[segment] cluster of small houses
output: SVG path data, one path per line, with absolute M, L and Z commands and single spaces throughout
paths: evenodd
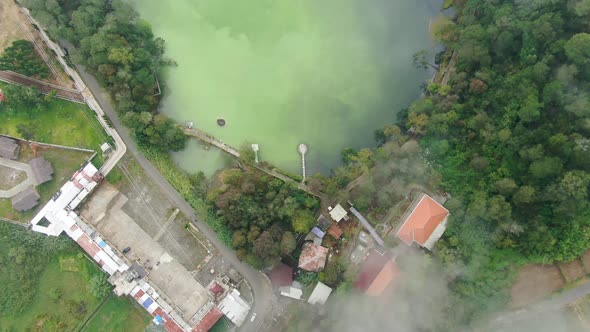
M 350 261 L 354 264 L 360 264 L 360 272 L 353 285 L 357 290 L 369 296 L 379 297 L 391 290 L 395 285 L 395 280 L 400 271 L 391 252 L 380 245 L 380 240 L 372 228 L 366 231 L 360 231 L 358 238 L 358 243 L 350 255 Z M 402 217 L 401 222 L 396 234 L 397 238 L 409 246 L 417 245 L 425 249 L 430 250 L 445 231 L 449 212 L 442 205 L 427 194 L 421 193 L 412 203 Z M 321 245 L 324 237 L 328 234 L 338 241 L 344 233 L 338 225 L 342 220 L 349 220 L 347 212 L 340 204 L 328 209 L 332 222 L 322 215 L 318 219 L 318 224 L 305 239 L 297 268 L 303 271 L 312 272 L 318 272 L 324 269 L 326 262 L 329 257 L 329 249 Z M 301 284 L 294 280 L 294 269 L 283 262 L 274 267 L 270 274 L 271 282 L 281 295 L 298 300 L 302 300 L 303 288 Z M 318 281 L 306 302 L 313 304 L 325 304 L 332 291 L 330 287 Z
M 37 157 L 30 160 L 26 163 L 30 167 L 32 178 L 29 182 L 29 185 L 11 198 L 12 207 L 17 211 L 22 212 L 30 210 L 39 204 L 40 196 L 36 188 L 38 186 L 51 180 L 52 180 L 54 171 L 52 166 L 49 161 L 42 157 Z M 20 148 L 16 140 L 3 136 L 0 136 L 0 157 L 8 159 L 16 163 L 19 157 L 20 152 Z

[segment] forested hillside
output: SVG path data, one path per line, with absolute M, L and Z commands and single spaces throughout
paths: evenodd
M 538 0 L 524 1 L 456 0 L 457 24 L 448 25 L 439 35 L 447 49 L 446 61 L 455 53 L 456 67 L 447 87 L 431 83 L 427 90 L 427 96 L 410 106 L 405 121 L 406 127 L 422 135 L 421 144 L 429 160 L 442 175 L 442 187 L 454 197 L 446 205 L 452 213 L 450 226 L 435 251 L 450 266 L 458 267 L 457 277 L 452 283 L 458 301 L 467 303 L 465 310 L 455 311 L 458 320 L 467 320 L 475 313 L 494 308 L 505 302 L 503 290 L 507 287 L 512 266 L 518 263 L 564 261 L 571 260 L 581 254 L 590 244 L 590 210 L 588 196 L 590 180 L 590 24 L 590 0 Z
M 183 149 L 186 138 L 170 119 L 161 114 L 156 114 L 160 96 L 157 81 L 157 75 L 163 63 L 164 41 L 160 38 L 155 38 L 148 23 L 141 20 L 131 6 L 119 0 L 110 1 L 94 0 L 21 0 L 22 4 L 31 10 L 33 14 L 54 39 L 65 39 L 76 45 L 76 51 L 71 53 L 74 62 L 82 64 L 109 90 L 124 123 L 131 128 L 139 144 L 164 151 Z

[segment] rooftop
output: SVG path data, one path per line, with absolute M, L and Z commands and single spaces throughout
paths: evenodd
M 313 227 L 311 231 L 315 236 L 321 239 L 325 236 L 325 232 L 321 230 L 321 229 L 317 227 Z
M 0 157 L 2 157 L 12 159 L 18 159 L 19 147 L 16 141 L 7 137 L 3 136 L 0 136 Z
M 14 196 L 11 200 L 12 206 L 14 209 L 21 212 L 30 210 L 39 204 L 40 195 L 34 187 L 28 187 L 28 188 Z
M 324 305 L 332 291 L 332 289 L 326 285 L 321 282 L 318 282 L 311 294 L 308 300 L 309 304 L 314 304 L 318 303 Z
M 339 227 L 336 225 L 332 225 L 328 230 L 328 234 L 329 234 L 336 239 L 340 239 L 340 238 L 343 234 L 343 230 Z
M 225 316 L 226 316 L 238 327 L 242 325 L 246 318 L 251 307 L 240 297 L 240 292 L 235 289 L 233 289 L 219 304 L 218 306 Z
M 290 286 L 293 281 L 293 269 L 290 267 L 282 263 L 277 264 L 271 272 L 270 278 L 273 286 L 277 287 L 286 286 Z
M 193 328 L 192 332 L 206 332 L 210 330 L 217 322 L 223 315 L 223 314 L 215 305 L 202 319 L 198 324 L 198 325 Z
M 338 204 L 333 208 L 331 209 L 329 213 L 331 217 L 334 221 L 338 222 L 344 218 L 346 217 L 347 213 L 345 209 L 339 204 Z
M 418 202 L 411 211 L 408 217 L 404 220 L 402 225 L 397 233 L 397 237 L 410 246 L 411 242 L 416 242 L 421 245 L 430 249 L 433 240 L 429 241 L 433 236 L 438 236 L 443 235 L 441 231 L 435 232 L 438 226 L 444 223 L 450 212 L 437 202 L 433 200 L 430 196 L 424 194 L 418 198 Z
M 281 295 L 295 299 L 300 300 L 303 293 L 303 291 L 299 288 L 294 287 L 290 286 L 285 286 L 287 287 L 281 287 L 279 288 Z
M 325 267 L 326 259 L 329 249 L 325 247 L 308 242 L 303 245 L 303 249 L 299 259 L 299 267 L 307 271 L 312 272 L 316 272 L 320 271 Z
M 39 185 L 46 182 L 52 180 L 53 169 L 50 163 L 43 157 L 38 157 L 33 159 L 28 162 L 31 167 L 33 172 L 35 185 Z
M 355 288 L 365 291 L 368 289 L 381 271 L 385 265 L 390 259 L 388 256 L 382 255 L 372 249 L 370 253 L 363 262 L 361 266 L 360 272 L 354 284 Z

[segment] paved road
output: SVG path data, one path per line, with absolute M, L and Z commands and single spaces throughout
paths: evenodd
M 19 170 L 27 174 L 27 178 L 20 183 L 13 187 L 7 190 L 0 190 L 0 198 L 10 198 L 14 196 L 24 190 L 28 187 L 34 185 L 33 180 L 33 174 L 31 166 L 28 164 L 19 162 L 12 160 L 6 158 L 0 157 L 0 166 L 6 167 Z
M 255 302 L 252 312 L 257 313 L 257 317 L 254 323 L 250 323 L 249 317 L 240 330 L 249 332 L 258 330 L 270 308 L 269 306 L 272 293 L 270 282 L 265 275 L 246 264 L 238 260 L 234 251 L 221 243 L 216 234 L 207 224 L 201 221 L 192 208 L 158 171 L 143 155 L 138 149 L 135 143 L 132 139 L 127 128 L 122 125 L 111 104 L 109 96 L 99 84 L 94 77 L 87 73 L 83 67 L 79 66 L 76 68 L 82 79 L 110 120 L 113 126 L 119 134 L 126 145 L 129 152 L 134 156 L 145 172 L 154 182 L 158 184 L 169 200 L 175 204 L 188 218 L 192 220 L 202 233 L 211 241 L 224 257 L 228 261 L 245 277 L 253 289 Z
M 492 326 L 511 326 L 512 323 L 528 319 L 535 319 L 538 315 L 558 310 L 590 294 L 590 281 L 575 288 L 564 291 L 547 299 L 530 305 L 526 307 L 509 312 L 499 314 L 488 323 Z

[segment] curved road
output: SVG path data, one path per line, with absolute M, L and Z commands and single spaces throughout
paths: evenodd
M 270 308 L 269 307 L 272 291 L 269 279 L 261 272 L 244 263 L 239 261 L 234 251 L 223 244 L 218 238 L 215 232 L 205 223 L 201 221 L 192 208 L 148 160 L 144 157 L 131 137 L 127 128 L 122 125 L 117 115 L 112 106 L 111 101 L 109 96 L 92 75 L 88 74 L 83 67 L 77 65 L 77 70 L 82 79 L 110 120 L 113 126 L 119 134 L 124 142 L 127 146 L 129 152 L 134 156 L 145 172 L 154 182 L 158 184 L 169 200 L 175 204 L 199 229 L 214 245 L 224 257 L 228 261 L 241 273 L 251 286 L 254 294 L 254 305 L 251 313 L 256 313 L 258 318 L 251 324 L 249 316 L 240 329 L 240 331 L 258 331 L 260 328 L 264 319 Z M 73 45 L 65 45 L 70 49 Z M 60 43 L 67 44 L 61 40 Z

